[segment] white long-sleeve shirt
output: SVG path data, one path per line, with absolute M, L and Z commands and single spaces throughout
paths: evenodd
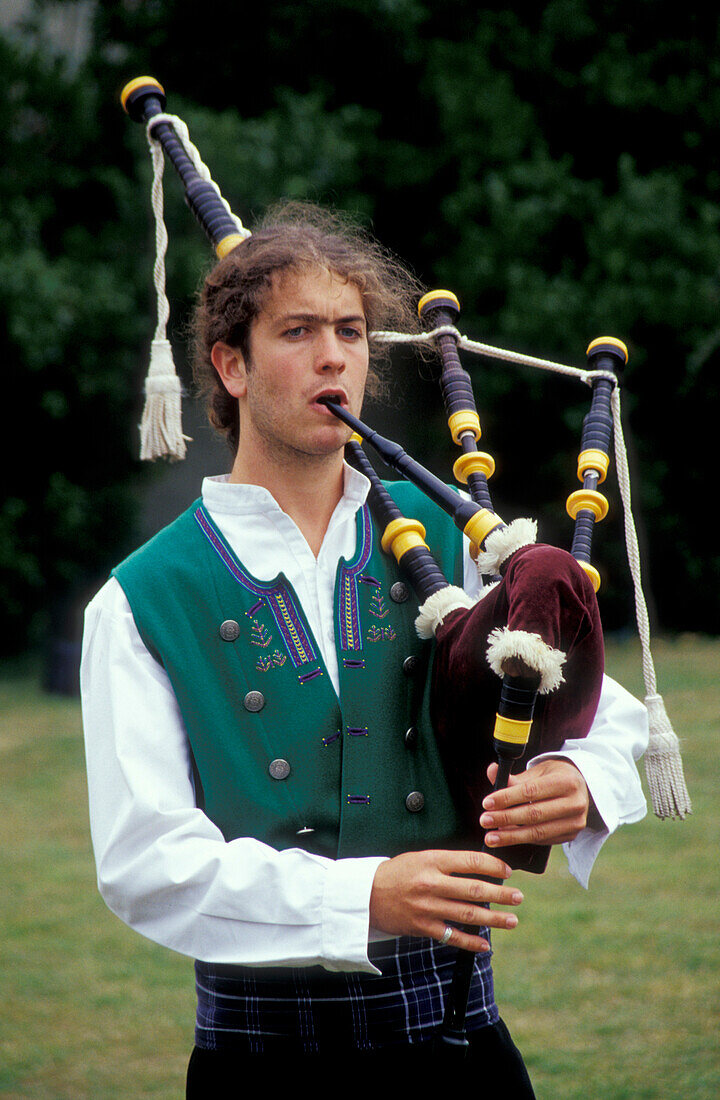
M 92 836 L 100 891 L 111 910 L 138 932 L 181 953 L 210 962 L 256 965 L 323 965 L 326 969 L 376 971 L 367 955 L 368 942 L 385 936 L 369 928 L 369 900 L 375 871 L 386 856 L 333 860 L 295 849 L 280 851 L 249 837 L 228 841 L 195 803 L 189 747 L 178 705 L 166 674 L 141 641 L 127 600 L 118 582 L 111 578 L 87 607 L 81 675 Z M 338 557 L 352 558 L 356 535 L 355 514 L 366 498 L 368 483 L 363 476 L 347 467 L 344 495 L 334 512 L 317 559 L 295 524 L 261 486 L 230 484 L 225 477 L 205 479 L 202 490 L 204 504 L 236 555 L 258 580 L 271 580 L 282 570 L 299 597 L 337 692 L 339 688 L 332 608 Z M 601 845 L 618 825 L 642 819 L 647 809 L 635 763 L 647 744 L 646 709 L 615 682 L 605 677 L 598 711 L 588 738 L 566 742 L 561 751 L 582 773 L 605 827 L 585 830 L 565 848 L 571 872 L 585 886 Z M 479 582 L 468 555 L 465 586 L 472 595 Z

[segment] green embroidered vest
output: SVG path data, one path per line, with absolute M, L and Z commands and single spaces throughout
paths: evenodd
M 280 849 L 296 847 L 334 858 L 384 854 L 451 844 L 461 834 L 428 718 L 428 675 L 433 643 L 419 641 L 414 628 L 418 600 L 403 583 L 395 561 L 383 552 L 367 506 L 358 510 L 356 551 L 352 561 L 340 560 L 336 577 L 334 614 L 340 685 L 339 700 L 297 597 L 282 573 L 272 582 L 259 582 L 244 569 L 199 501 L 113 571 L 124 590 L 143 641 L 168 674 L 180 708 L 191 747 L 198 803 L 229 840 L 248 835 Z M 388 484 L 403 513 L 420 519 L 427 526 L 429 543 L 451 583 L 462 583 L 461 539 L 450 521 L 408 483 Z

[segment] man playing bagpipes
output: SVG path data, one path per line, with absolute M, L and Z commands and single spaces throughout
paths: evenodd
M 484 1089 L 501 1082 L 509 1096 L 533 1096 L 526 1070 L 494 1003 L 488 929 L 511 931 L 522 896 L 507 865 L 518 846 L 564 844 L 572 874 L 586 885 L 595 856 L 616 825 L 641 819 L 646 808 L 635 766 L 647 739 L 645 708 L 605 678 L 591 727 L 537 758 L 481 807 L 486 851 L 460 818 L 430 721 L 430 676 L 434 642 L 416 635 L 417 604 L 367 508 L 368 480 L 343 462 L 349 431 L 319 399 L 333 398 L 355 415 L 378 384 L 373 330 L 410 324 L 414 280 L 372 241 L 326 212 L 292 207 L 278 210 L 220 261 L 206 279 L 195 321 L 196 377 L 214 426 L 225 435 L 233 452 L 230 474 L 204 479 L 201 500 L 118 567 L 87 609 L 82 678 L 93 842 L 102 897 L 121 919 L 151 939 L 198 960 L 196 1043 L 188 1074 L 188 1096 L 234 1096 L 248 1064 L 272 1066 L 274 1083 L 289 1082 L 322 1068 L 404 1067 L 403 1084 L 426 1082 L 458 947 L 476 953 L 466 1017 L 469 1050 L 452 1079 Z M 405 481 L 389 488 L 405 514 L 418 517 L 447 579 L 477 597 L 481 582 L 453 522 Z M 348 1088 L 347 1077 L 327 1076 L 327 1086 Z M 496 699 L 477 705 L 494 712 Z

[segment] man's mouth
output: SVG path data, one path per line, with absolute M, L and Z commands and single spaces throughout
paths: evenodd
M 343 390 L 334 389 L 332 390 L 324 390 L 315 396 L 311 403 L 325 406 L 329 403 L 336 403 L 341 405 L 347 407 L 348 403 L 347 396 Z

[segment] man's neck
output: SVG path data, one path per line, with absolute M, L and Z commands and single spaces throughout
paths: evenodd
M 281 508 L 296 524 L 317 558 L 332 515 L 342 495 L 344 481 L 342 452 L 321 456 L 285 455 L 285 462 L 262 461 L 257 454 L 249 454 L 239 448 L 229 478 L 231 483 L 260 485 L 268 490 Z

